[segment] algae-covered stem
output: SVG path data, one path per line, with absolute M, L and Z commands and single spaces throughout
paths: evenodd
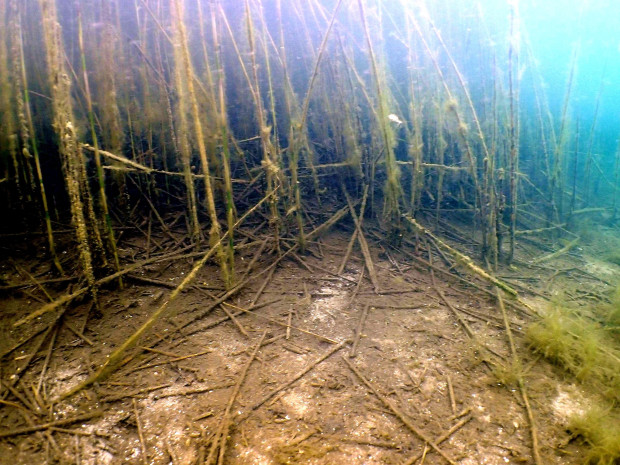
M 95 119 L 86 63 L 86 58 L 84 50 L 82 19 L 81 10 L 78 4 L 78 39 L 83 76 L 89 124 L 90 124 L 91 135 L 94 151 L 97 179 L 99 187 L 99 198 L 102 211 L 104 224 L 107 231 L 109 247 L 113 257 L 115 271 L 120 271 L 120 265 L 115 236 L 109 211 L 107 197 L 105 191 L 105 181 L 101 161 L 98 138 L 95 126 Z M 123 281 L 119 276 L 118 283 L 121 289 L 123 286 Z
M 169 122 L 175 148 L 180 156 L 180 163 L 183 170 L 183 174 L 185 183 L 187 208 L 189 216 L 188 221 L 188 226 L 190 237 L 194 242 L 198 242 L 201 238 L 201 232 L 197 209 L 197 200 L 191 167 L 191 149 L 189 139 L 189 134 L 187 112 L 186 83 L 181 72 L 181 66 L 174 66 L 174 78 L 175 88 L 178 99 L 176 134 L 175 131 L 174 117 L 172 113 L 170 98 L 166 98 L 169 106 Z M 177 64 L 182 62 L 181 52 L 180 47 L 174 47 L 174 60 Z M 204 173 L 205 177 L 209 176 L 209 173 Z
M 297 220 L 300 227 L 299 236 L 300 249 L 305 249 L 306 239 L 302 225 L 303 224 L 300 200 L 300 189 L 298 183 L 298 169 L 299 157 L 302 147 L 307 146 L 307 130 L 306 125 L 311 97 L 321 61 L 326 49 L 329 36 L 335 23 L 337 14 L 344 0 L 339 0 L 333 10 L 331 18 L 327 29 L 323 36 L 318 52 L 316 56 L 314 65 L 303 102 L 299 121 L 291 121 L 291 137 L 288 150 L 291 163 L 292 178 L 291 183 L 294 193 Z M 308 153 L 306 160 L 312 172 L 317 198 L 319 185 L 318 180 L 312 159 L 312 154 Z
M 504 282 L 491 275 L 475 264 L 473 260 L 469 257 L 450 246 L 434 235 L 428 230 L 422 226 L 414 219 L 410 217 L 403 216 L 418 234 L 430 237 L 439 246 L 452 255 L 458 263 L 463 265 L 468 269 L 507 293 L 514 297 L 518 296 L 518 292 Z
M 422 112 L 415 86 L 414 70 L 415 66 L 413 47 L 408 46 L 407 51 L 409 98 L 408 109 L 412 127 L 407 126 L 407 135 L 412 172 L 409 213 L 414 217 L 421 203 L 422 190 L 424 185 L 423 149 L 424 145 L 422 137 Z M 438 163 L 443 165 L 444 159 L 444 151 L 447 145 L 443 139 L 442 114 L 438 112 L 440 118 L 437 127 L 437 140 L 436 147 Z M 444 171 L 440 169 L 438 176 L 436 198 L 436 222 L 439 222 L 439 212 L 441 200 Z M 406 26 L 407 44 L 413 44 L 413 31 L 410 17 L 406 15 Z
M 461 121 L 459 125 L 459 132 L 467 148 L 467 153 L 472 165 L 472 176 L 478 196 L 481 221 L 483 229 L 483 255 L 485 259 L 489 259 L 494 266 L 497 262 L 497 235 L 495 217 L 496 213 L 495 184 L 490 182 L 486 189 L 482 189 L 479 182 L 477 172 L 477 160 L 475 154 L 472 150 L 467 139 L 467 126 Z M 427 14 L 427 20 L 432 30 L 454 71 L 474 121 L 478 138 L 483 150 L 484 160 L 488 167 L 494 165 L 494 155 L 489 152 L 482 126 L 465 79 L 431 17 Z
M 215 95 L 212 98 L 214 105 L 213 111 L 216 116 L 216 128 L 219 132 L 222 148 L 221 152 L 222 156 L 221 165 L 223 170 L 225 207 L 227 222 L 227 258 L 230 269 L 234 271 L 234 224 L 236 216 L 236 210 L 234 202 L 230 163 L 229 131 L 227 113 L 226 98 L 224 90 L 225 84 L 225 72 L 222 63 L 220 46 L 219 41 L 218 26 L 216 22 L 215 8 L 211 7 L 211 18 L 213 45 L 215 52 L 215 63 L 217 74 L 217 102 Z M 207 72 L 207 76 L 211 76 L 210 67 L 205 50 L 205 61 Z M 215 94 L 215 88 L 212 92 Z M 217 104 L 219 104 L 219 113 Z
M 277 158 L 278 152 L 272 140 L 272 127 L 266 124 L 266 115 L 261 94 L 260 82 L 258 74 L 258 65 L 256 57 L 256 49 L 254 29 L 249 3 L 249 0 L 245 0 L 245 7 L 249 45 L 250 50 L 252 77 L 253 81 L 249 82 L 254 98 L 256 117 L 257 122 L 259 126 L 259 136 L 261 141 L 262 153 L 262 159 L 261 163 L 264 167 L 267 181 L 267 196 L 280 184 L 281 168 Z M 270 195 L 270 202 L 271 220 L 272 224 L 277 246 L 279 249 L 280 235 L 280 216 L 276 198 Z M 268 61 L 269 57 L 264 58 Z M 276 115 L 272 115 L 274 119 Z
M 21 81 L 23 96 L 24 115 L 26 119 L 28 137 L 23 140 L 23 150 L 28 151 L 28 141 L 32 149 L 38 183 L 40 192 L 49 249 L 50 255 L 57 270 L 60 274 L 64 274 L 64 272 L 56 252 L 47 195 L 44 185 L 38 146 L 31 108 L 28 82 L 27 78 L 23 44 L 23 37 L 21 25 L 21 16 L 19 11 L 14 11 L 15 18 L 14 21 L 12 39 L 16 48 L 18 43 L 19 52 L 14 58 L 19 65 L 19 73 L 16 73 L 16 79 Z M 0 24 L 5 23 L 1 19 Z M 15 2 L 14 7 L 18 6 Z
M 383 87 L 385 85 L 381 79 L 376 59 L 368 26 L 367 18 L 363 0 L 357 0 L 359 11 L 366 42 L 367 50 L 377 95 L 378 105 L 378 122 L 383 141 L 385 153 L 385 160 L 387 176 L 385 188 L 385 217 L 390 220 L 392 227 L 396 224 L 400 223 L 400 200 L 402 192 L 402 188 L 400 184 L 400 179 L 399 170 L 397 165 L 393 147 L 394 142 L 392 131 L 389 125 L 386 97 Z
M 468 161 L 470 174 L 474 185 L 475 201 L 477 211 L 483 224 L 483 255 L 487 258 L 491 257 L 491 263 L 496 263 L 497 247 L 495 226 L 492 215 L 494 209 L 490 208 L 487 216 L 487 202 L 489 207 L 494 206 L 494 199 L 486 197 L 479 181 L 477 159 L 468 137 L 468 129 L 457 101 L 451 89 L 435 54 L 431 48 L 416 18 L 411 12 L 406 12 L 428 56 L 431 60 L 448 99 L 445 112 L 456 119 L 459 139 L 462 145 Z M 434 23 L 430 19 L 430 15 L 425 16 L 440 43 L 458 77 L 459 84 L 467 97 L 467 101 L 476 124 L 480 141 L 482 145 L 487 164 L 491 161 L 491 156 L 488 150 L 478 117 L 463 77 L 458 68 Z M 489 223 L 493 223 L 492 232 L 489 232 Z
M 276 6 L 279 29 L 279 41 L 280 59 L 284 84 L 284 107 L 286 111 L 285 117 L 288 118 L 289 123 L 288 134 L 289 146 L 287 155 L 289 168 L 291 174 L 289 182 L 289 203 L 294 206 L 295 211 L 294 214 L 298 230 L 298 239 L 301 249 L 305 247 L 304 223 L 301 202 L 301 194 L 298 182 L 298 153 L 294 150 L 295 145 L 290 145 L 296 139 L 296 128 L 294 124 L 299 109 L 290 79 L 287 61 L 286 43 L 284 37 L 284 30 L 282 18 L 282 9 L 281 0 L 276 0 Z
M 218 219 L 211 181 L 209 163 L 207 156 L 201 117 L 194 86 L 194 75 L 188 45 L 187 36 L 183 19 L 183 11 L 180 0 L 171 0 L 171 7 L 174 11 L 175 31 L 178 35 L 176 46 L 181 48 L 182 63 L 176 63 L 176 66 L 182 66 L 187 87 L 187 92 L 190 103 L 195 133 L 195 137 L 203 172 L 205 176 L 204 180 L 206 205 L 211 222 L 209 243 L 215 248 L 219 262 L 223 279 L 227 287 L 232 287 L 234 280 L 233 271 L 230 267 L 223 250 L 221 242 L 221 230 Z
M 87 280 L 93 298 L 98 308 L 97 290 L 92 262 L 92 257 L 85 212 L 85 201 L 92 209 L 92 200 L 88 192 L 82 191 L 87 187 L 85 163 L 80 150 L 74 126 L 74 119 L 72 109 L 71 83 L 64 67 L 64 51 L 62 50 L 61 31 L 54 2 L 50 0 L 39 0 L 42 16 L 42 24 L 46 54 L 54 118 L 54 127 L 59 140 L 59 151 L 65 162 L 64 171 L 67 188 L 69 194 L 72 219 L 76 234 L 81 264 Z M 91 226 L 96 229 L 96 224 Z

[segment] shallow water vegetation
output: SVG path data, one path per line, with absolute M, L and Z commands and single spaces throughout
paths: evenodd
M 620 461 L 620 411 L 617 406 L 620 401 L 620 345 L 617 336 L 617 327 L 610 323 L 610 316 L 617 319 L 620 314 L 620 300 L 619 291 L 616 292 L 612 305 L 589 309 L 574 309 L 565 304 L 556 303 L 549 313 L 540 321 L 530 326 L 527 331 L 527 338 L 532 349 L 571 373 L 590 391 L 593 399 L 591 405 L 585 412 L 573 415 L 569 420 L 568 429 L 576 436 L 581 436 L 590 447 L 587 462 L 602 465 L 612 465 Z M 606 318 L 596 319 L 608 309 L 612 309 Z M 592 312 L 593 318 L 584 317 L 585 311 Z
M 620 390 L 614 389 L 619 386 L 620 370 L 620 362 L 619 351 L 612 335 L 606 326 L 594 321 L 583 318 L 565 307 L 557 306 L 540 321 L 530 326 L 527 331 L 527 338 L 532 348 L 571 373 L 580 381 L 597 388 L 606 393 L 611 400 L 620 400 Z
M 523 368 L 521 363 L 518 359 L 513 361 L 504 363 L 500 363 L 493 365 L 492 370 L 497 382 L 506 387 L 514 387 L 523 376 Z
M 620 463 L 620 415 L 609 408 L 604 408 L 599 405 L 595 405 L 582 414 L 575 415 L 570 419 L 569 428 L 574 434 L 583 437 L 590 447 L 587 457 L 587 463 L 601 465 L 612 465 Z

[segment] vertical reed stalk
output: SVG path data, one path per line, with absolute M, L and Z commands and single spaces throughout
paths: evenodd
M 385 204 L 384 215 L 386 219 L 389 219 L 392 225 L 400 223 L 400 199 L 402 191 L 400 184 L 400 175 L 396 161 L 394 151 L 394 137 L 388 122 L 388 114 L 386 96 L 383 89 L 384 84 L 379 72 L 367 21 L 364 5 L 362 0 L 358 0 L 358 4 L 360 16 L 365 37 L 366 45 L 377 95 L 378 105 L 379 128 L 383 141 L 385 154 L 387 177 L 385 188 Z
M 13 45 L 18 51 L 15 58 L 15 67 L 19 66 L 19 73 L 16 73 L 16 83 L 22 90 L 22 96 L 18 96 L 23 102 L 25 122 L 27 125 L 22 132 L 25 134 L 22 141 L 24 154 L 29 153 L 28 146 L 32 147 L 32 155 L 34 159 L 36 174 L 40 192 L 48 243 L 49 252 L 53 262 L 57 270 L 60 274 L 64 274 L 63 270 L 56 252 L 51 220 L 41 166 L 37 140 L 33 121 L 30 100 L 30 96 L 25 64 L 22 33 L 21 26 L 21 18 L 19 12 L 15 6 L 13 13 L 15 16 L 14 22 Z
M 16 200 L 19 205 L 23 205 L 24 201 L 20 184 L 19 175 L 19 168 L 17 158 L 17 140 L 15 114 L 12 110 L 13 106 L 11 83 L 9 79 L 10 73 L 8 64 L 9 60 L 7 45 L 8 39 L 9 27 L 7 27 L 8 5 L 6 0 L 0 1 L 0 106 L 3 110 L 0 113 L 0 162 L 4 168 L 4 172 L 0 174 L 3 180 L 8 181 L 5 186 L 10 196 L 11 200 Z M 13 177 L 11 174 L 11 167 L 13 170 Z
M 274 156 L 274 162 L 281 172 L 283 167 L 281 150 L 279 142 L 279 131 L 276 110 L 276 103 L 270 56 L 269 51 L 268 43 L 273 41 L 268 30 L 263 9 L 262 0 L 258 0 L 256 8 L 258 9 L 261 24 L 263 52 L 265 63 L 265 70 L 268 84 L 269 108 L 272 123 Z
M 332 30 L 338 12 L 344 0 L 339 0 L 333 10 L 331 18 L 327 29 L 323 36 L 322 41 L 315 59 L 315 63 L 304 99 L 302 107 L 300 119 L 292 124 L 291 138 L 289 141 L 289 147 L 290 167 L 292 175 L 291 185 L 295 193 L 296 212 L 298 223 L 303 226 L 302 213 L 300 199 L 300 192 L 297 177 L 297 173 L 299 157 L 302 147 L 307 146 L 307 131 L 306 124 L 311 96 L 318 73 L 320 64 L 326 48 L 328 39 Z M 307 161 L 312 172 L 317 196 L 318 196 L 318 180 L 311 157 L 311 152 L 308 152 L 308 159 Z M 300 226 L 299 237 L 300 248 L 303 250 L 305 246 L 304 228 Z
M 456 100 L 452 93 L 434 52 L 431 49 L 416 18 L 408 11 L 409 17 L 428 56 L 432 62 L 448 99 L 446 106 L 446 112 L 455 118 L 459 137 L 468 161 L 470 173 L 474 187 L 475 197 L 475 204 L 483 226 L 483 237 L 482 255 L 487 258 L 497 256 L 497 238 L 495 222 L 492 218 L 491 206 L 488 192 L 483 191 L 479 181 L 477 160 L 468 138 L 468 128 L 462 116 Z M 434 24 L 426 12 L 426 18 L 450 61 L 465 94 L 477 127 L 480 140 L 486 160 L 486 169 L 490 169 L 491 156 L 487 148 L 483 132 L 464 79 Z
M 589 134 L 588 147 L 586 158 L 586 161 L 584 173 L 583 189 L 584 193 L 584 206 L 587 207 L 590 201 L 590 176 L 592 160 L 592 151 L 594 142 L 594 138 L 597 121 L 601 98 L 604 86 L 604 80 L 602 78 L 596 100 L 595 109 Z
M 11 36 L 11 53 L 12 69 L 7 71 L 7 91 L 10 87 L 9 80 L 12 76 L 13 101 L 6 106 L 7 124 L 9 139 L 6 145 L 13 163 L 15 174 L 14 178 L 17 196 L 21 204 L 35 207 L 36 195 L 35 176 L 32 169 L 32 156 L 28 150 L 29 131 L 25 114 L 22 81 L 20 77 L 20 57 L 18 35 L 16 22 L 19 21 L 19 12 L 17 2 L 13 0 L 10 5 L 15 20 L 6 26 L 7 36 Z M 33 213 L 34 208 L 27 208 L 21 216 L 25 226 L 30 229 L 36 219 Z M 20 138 L 22 143 L 22 149 L 20 149 Z M 13 107 L 17 111 L 11 111 Z
M 235 37 L 227 18 L 226 14 L 221 5 L 219 5 L 220 16 L 228 32 L 239 63 L 248 86 L 254 103 L 255 117 L 259 126 L 259 138 L 261 142 L 262 158 L 261 162 L 267 179 L 267 187 L 271 216 L 271 221 L 274 231 L 276 247 L 279 251 L 280 233 L 280 217 L 275 196 L 268 194 L 273 192 L 278 187 L 280 174 L 278 167 L 272 160 L 272 156 L 275 152 L 274 146 L 271 141 L 271 127 L 267 125 L 263 109 L 262 98 L 260 94 L 260 87 L 258 77 L 258 67 L 255 54 L 255 45 L 253 27 L 249 11 L 249 6 L 246 1 L 244 5 L 246 12 L 246 26 L 252 64 L 252 77 L 250 77 L 244 62 Z M 212 15 L 212 23 L 214 19 Z
M 445 153 L 447 145 L 444 135 L 443 123 L 444 123 L 443 113 L 439 107 L 438 111 L 438 115 L 436 127 L 436 137 L 437 137 L 435 150 L 437 154 L 437 163 L 442 166 L 445 164 Z M 444 168 L 438 168 L 438 174 L 436 196 L 435 227 L 439 227 L 440 214 L 443 191 L 443 184 L 445 172 Z
M 497 237 L 495 217 L 496 204 L 492 188 L 492 183 L 489 184 L 488 189 L 482 190 L 478 181 L 477 170 L 477 163 L 475 155 L 470 149 L 467 150 L 472 166 L 472 174 L 475 188 L 479 196 L 479 205 L 481 220 L 483 228 L 483 256 L 496 263 L 497 251 Z M 478 114 L 476 110 L 468 87 L 463 76 L 454 60 L 439 31 L 430 17 L 430 15 L 427 15 L 428 22 L 436 38 L 440 44 L 455 74 L 473 118 L 480 144 L 483 150 L 484 163 L 489 170 L 494 164 L 493 155 L 489 152 L 484 134 Z M 466 139 L 467 126 L 459 122 L 459 131 L 463 133 L 461 138 Z
M 219 113 L 215 107 L 216 122 L 216 126 L 220 134 L 222 149 L 221 153 L 222 157 L 221 165 L 223 169 L 224 181 L 224 189 L 225 207 L 227 222 L 227 251 L 228 265 L 230 270 L 234 270 L 234 228 L 236 211 L 234 203 L 232 182 L 230 168 L 230 155 L 228 122 L 226 105 L 225 86 L 225 72 L 222 63 L 220 46 L 219 41 L 218 26 L 215 19 L 215 8 L 211 8 L 211 15 L 213 46 L 215 50 L 215 54 L 217 77 L 217 100 L 219 103 Z M 207 60 L 206 67 L 210 76 L 210 68 Z M 207 57 L 205 53 L 205 61 Z
M 271 220 L 274 231 L 275 241 L 279 248 L 280 236 L 280 217 L 275 197 L 272 194 L 279 185 L 279 178 L 281 174 L 280 167 L 275 158 L 277 155 L 277 151 L 271 139 L 272 126 L 267 125 L 265 111 L 262 99 L 258 74 L 258 66 L 256 56 L 256 49 L 254 29 L 250 7 L 249 0 L 245 0 L 245 5 L 246 23 L 252 70 L 252 76 L 253 82 L 249 83 L 253 89 L 253 93 L 256 97 L 255 102 L 256 119 L 259 126 L 259 136 L 261 141 L 262 153 L 262 159 L 261 163 L 265 170 L 267 182 L 267 190 L 266 194 L 270 199 L 269 203 L 271 212 Z M 268 55 L 264 58 L 268 61 Z
M 519 133 L 518 129 L 519 109 L 518 73 L 519 67 L 519 38 L 517 2 L 510 2 L 510 33 L 508 58 L 509 62 L 508 68 L 509 80 L 510 118 L 510 158 L 509 162 L 510 182 L 510 236 L 508 262 L 511 263 L 514 257 L 517 208 L 517 176 L 519 157 Z M 515 74 L 517 74 L 517 82 L 515 82 Z
M 409 156 L 411 160 L 411 173 L 410 214 L 413 218 L 418 208 L 419 208 L 424 181 L 424 169 L 422 165 L 423 159 L 423 149 L 421 115 L 421 104 L 418 100 L 417 92 L 415 87 L 414 70 L 415 63 L 414 59 L 413 38 L 413 32 L 410 18 L 406 15 L 406 42 L 408 51 L 407 55 L 408 73 L 409 99 L 408 112 L 410 123 L 407 128 L 408 138 Z M 438 146 L 437 149 L 441 160 L 437 162 L 443 165 L 443 158 L 445 147 L 445 142 L 442 136 L 442 121 L 440 120 L 437 125 Z M 437 197 L 436 220 L 439 221 L 439 212 L 441 200 L 441 187 L 444 172 L 440 169 L 437 190 Z
M 564 181 L 563 165 L 564 165 L 563 149 L 567 117 L 573 81 L 575 73 L 578 51 L 578 46 L 574 49 L 569 75 L 560 122 L 560 126 L 553 156 L 553 170 L 551 176 L 550 189 L 553 203 L 557 206 L 557 212 L 558 216 L 554 222 L 559 223 L 563 218 Z
M 281 0 L 276 0 L 276 10 L 278 26 L 279 40 L 278 48 L 279 52 L 279 59 L 282 68 L 283 90 L 283 98 L 285 111 L 285 115 L 280 115 L 287 122 L 288 130 L 287 138 L 290 145 L 295 136 L 293 121 L 299 118 L 299 103 L 296 98 L 290 78 L 287 61 L 286 42 L 285 44 Z M 296 212 L 301 212 L 301 206 L 298 186 L 296 186 L 298 163 L 292 163 L 289 154 L 288 159 L 288 164 L 292 174 L 295 178 L 295 182 L 291 179 L 288 187 L 289 201 L 290 205 L 295 205 Z M 298 228 L 303 233 L 303 218 L 301 214 L 295 214 Z M 285 162 L 282 158 L 281 162 L 283 166 Z M 279 155 L 283 158 L 283 152 Z
M 93 63 L 100 68 L 97 71 L 97 87 L 99 87 L 98 99 L 101 106 L 101 136 L 102 146 L 114 153 L 120 153 L 122 145 L 122 131 L 120 112 L 117 102 L 117 78 L 116 73 L 110 71 L 119 69 L 119 54 L 118 41 L 112 23 L 113 16 L 111 11 L 112 7 L 109 1 L 101 0 L 101 20 L 103 24 L 99 39 L 101 57 Z
M 282 13 L 282 0 L 276 0 L 276 9 L 279 38 L 279 54 L 282 70 L 284 89 L 283 95 L 284 99 L 284 104 L 286 111 L 286 116 L 289 121 L 289 130 L 291 126 L 290 122 L 293 117 L 293 110 L 294 94 L 290 80 L 287 62 L 286 44 L 284 37 L 284 31 Z M 290 130 L 287 137 L 291 138 Z
M 358 138 L 360 133 L 359 120 L 359 115 L 356 114 L 355 109 L 357 106 L 357 98 L 352 82 L 351 76 L 346 61 L 343 59 L 340 64 L 341 71 L 345 76 L 347 85 L 339 86 L 339 102 L 335 105 L 341 107 L 341 136 L 343 140 L 343 154 L 347 164 L 350 166 L 350 172 L 356 180 L 363 177 L 362 166 L 362 150 Z
M 546 182 L 546 188 L 549 207 L 548 210 L 547 222 L 551 223 L 550 219 L 559 217 L 553 195 L 551 186 L 552 178 L 552 152 L 549 146 L 554 147 L 557 143 L 557 139 L 552 115 L 549 107 L 549 103 L 544 92 L 544 83 L 537 65 L 537 61 L 533 55 L 532 47 L 527 38 L 524 31 L 522 31 L 522 38 L 525 45 L 528 58 L 528 63 L 531 67 L 532 85 L 534 92 L 536 104 L 536 110 L 540 133 L 540 139 L 542 147 L 542 163 L 539 163 L 534 169 L 534 173 L 539 172 L 544 175 L 544 182 Z M 547 135 L 546 124 L 550 133 Z
M 577 177 L 578 164 L 579 154 L 579 119 L 577 119 L 576 124 L 576 129 L 574 155 L 573 160 L 572 187 L 571 200 L 569 209 L 568 222 L 569 222 L 575 208 L 576 193 Z
M 219 260 L 223 280 L 228 288 L 232 287 L 234 278 L 227 262 L 221 243 L 221 231 L 217 215 L 212 187 L 211 178 L 199 108 L 194 86 L 194 75 L 189 52 L 187 36 L 183 19 L 183 12 L 181 0 L 171 0 L 171 7 L 174 11 L 175 32 L 177 36 L 175 47 L 179 47 L 182 61 L 175 66 L 182 66 L 183 75 L 187 88 L 187 93 L 190 103 L 194 126 L 196 141 L 204 175 L 205 199 L 208 212 L 211 220 L 210 237 L 210 244 L 217 249 L 216 254 Z
M 114 265 L 116 272 L 120 271 L 120 265 L 115 236 L 109 211 L 107 197 L 105 191 L 105 182 L 99 149 L 98 136 L 95 127 L 95 118 L 94 114 L 87 69 L 83 38 L 82 18 L 80 9 L 78 12 L 78 40 L 83 76 L 88 116 L 94 151 L 97 179 L 99 187 L 99 199 L 104 218 L 103 219 L 107 232 L 109 249 L 113 257 Z M 121 288 L 123 287 L 122 278 L 119 277 L 118 283 Z
M 84 202 L 92 204 L 92 199 L 83 190 L 86 185 L 84 161 L 75 132 L 71 98 L 71 82 L 64 68 L 64 52 L 62 48 L 61 31 L 54 2 L 53 0 L 39 0 L 42 16 L 42 25 L 48 70 L 54 118 L 54 127 L 59 139 L 59 151 L 63 157 L 67 188 L 69 194 L 73 225 L 75 229 L 82 267 L 96 305 L 98 308 L 97 290 L 92 262 L 91 249 L 88 238 L 88 231 L 84 211 L 85 207 Z M 96 224 L 91 226 L 96 230 Z
M 201 232 L 197 212 L 197 199 L 195 191 L 194 179 L 191 170 L 191 149 L 189 141 L 189 131 L 188 127 L 185 82 L 181 74 L 181 66 L 175 66 L 174 70 L 176 90 L 178 99 L 178 122 L 176 139 L 180 156 L 180 160 L 183 170 L 186 192 L 187 207 L 189 215 L 189 228 L 192 239 L 195 242 L 201 240 Z M 172 136 L 175 137 L 173 125 L 173 117 L 171 107 L 169 113 L 170 123 L 172 131 Z M 177 56 L 180 52 L 179 48 L 175 47 L 174 51 L 175 55 L 175 62 L 181 63 L 181 58 Z
M 495 174 L 496 166 L 501 166 L 501 157 L 492 164 L 487 164 L 485 175 L 485 186 L 492 185 L 495 193 L 496 207 L 495 221 L 496 239 L 496 256 L 498 261 L 502 250 L 504 237 L 502 229 L 503 223 L 503 216 L 505 205 L 504 186 L 504 170 L 498 170 L 498 175 Z M 499 148 L 502 144 L 500 140 L 500 118 L 498 104 L 498 96 L 501 91 L 501 86 L 500 82 L 497 78 L 497 73 L 496 58 L 494 53 L 493 58 L 493 87 L 491 103 L 491 118 L 492 122 L 491 147 L 491 153 L 499 153 Z

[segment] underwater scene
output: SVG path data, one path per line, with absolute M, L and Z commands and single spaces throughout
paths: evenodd
M 0 464 L 271 465 L 620 464 L 620 2 L 605 0 L 0 0 Z

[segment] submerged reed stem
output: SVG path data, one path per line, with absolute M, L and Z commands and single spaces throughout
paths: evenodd
M 32 115 L 30 99 L 23 45 L 20 14 L 15 5 L 13 13 L 15 15 L 12 38 L 16 52 L 14 55 L 15 67 L 19 66 L 19 71 L 15 73 L 16 86 L 20 87 L 23 92 L 16 97 L 22 100 L 26 127 L 22 131 L 23 135 L 22 150 L 27 159 L 29 156 L 29 145 L 32 149 L 32 156 L 34 160 L 41 201 L 48 244 L 49 252 L 57 271 L 62 275 L 64 272 L 58 257 L 56 251 L 47 196 L 44 183 L 37 140 Z
M 98 308 L 97 290 L 94 273 L 89 235 L 85 210 L 92 210 L 92 200 L 88 192 L 84 190 L 87 186 L 86 171 L 84 165 L 85 161 L 80 149 L 74 125 L 74 119 L 72 109 L 71 82 L 64 66 L 64 53 L 62 49 L 61 30 L 58 20 L 55 4 L 53 0 L 39 0 L 42 16 L 42 24 L 51 92 L 54 121 L 54 128 L 58 137 L 59 151 L 63 158 L 65 178 L 70 200 L 71 215 L 80 254 L 80 261 L 94 300 Z M 96 230 L 97 226 L 93 223 L 90 230 Z
M 177 42 L 175 46 L 180 48 L 182 62 L 175 64 L 181 67 L 184 79 L 187 86 L 187 96 L 189 100 L 194 126 L 196 142 L 204 176 L 205 201 L 211 222 L 210 231 L 210 244 L 215 247 L 221 270 L 223 280 L 228 288 L 232 287 L 234 278 L 223 250 L 221 242 L 221 230 L 217 216 L 209 166 L 200 112 L 194 86 L 194 74 L 189 52 L 186 29 L 183 20 L 183 11 L 180 0 L 171 0 L 171 7 L 174 11 L 175 32 L 177 36 Z
M 384 88 L 385 84 L 381 78 L 368 26 L 364 4 L 362 0 L 358 0 L 359 11 L 366 42 L 367 51 L 370 63 L 377 96 L 379 128 L 383 142 L 385 153 L 385 163 L 387 177 L 384 190 L 385 198 L 384 216 L 390 223 L 393 227 L 400 223 L 400 201 L 402 194 L 402 188 L 400 184 L 400 172 L 397 165 L 394 150 L 394 136 L 389 125 L 387 102 Z
M 114 266 L 116 272 L 120 271 L 120 265 L 115 236 L 109 211 L 107 196 L 105 190 L 105 182 L 99 149 L 99 145 L 97 133 L 95 127 L 95 120 L 88 76 L 84 47 L 82 23 L 81 11 L 78 11 L 78 40 L 80 51 L 88 116 L 93 145 L 97 179 L 99 188 L 99 200 L 103 215 L 103 220 L 107 233 L 109 248 L 113 258 Z M 123 280 L 119 277 L 118 283 L 121 288 L 123 287 Z

